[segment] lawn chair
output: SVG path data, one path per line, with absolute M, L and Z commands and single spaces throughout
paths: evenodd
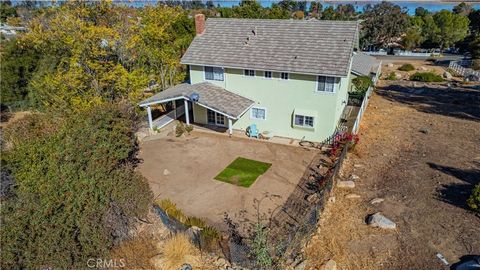
M 259 136 L 259 133 L 257 129 L 256 124 L 254 124 L 250 125 L 247 129 L 247 134 L 250 138 L 253 137 L 257 138 L 258 140 Z

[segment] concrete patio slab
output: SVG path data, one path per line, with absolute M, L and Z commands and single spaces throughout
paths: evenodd
M 185 138 L 165 137 L 154 140 L 145 141 L 141 144 L 140 155 L 142 162 L 138 169 L 147 178 L 155 196 L 161 199 L 170 199 L 188 215 L 204 218 L 208 224 L 224 230 L 225 226 L 223 220 L 225 212 L 235 220 L 250 219 L 256 218 L 255 200 L 261 200 L 259 209 L 261 214 L 269 215 L 281 207 L 300 180 L 310 162 L 318 151 L 254 140 L 243 139 L 195 131 Z M 213 178 L 237 157 L 243 157 L 265 162 L 273 163 L 270 169 L 262 175 L 248 188 L 241 187 L 215 180 Z M 164 175 L 165 168 L 169 171 L 169 175 Z

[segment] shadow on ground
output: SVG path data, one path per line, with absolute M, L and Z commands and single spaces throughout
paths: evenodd
M 427 164 L 433 169 L 437 170 L 451 176 L 455 177 L 464 183 L 457 183 L 445 184 L 441 186 L 438 190 L 437 196 L 439 200 L 453 205 L 465 209 L 470 210 L 466 202 L 471 193 L 474 186 L 480 183 L 480 169 L 475 168 L 473 169 L 462 169 L 446 166 L 436 164 L 428 162 Z M 479 165 L 477 162 L 473 164 Z
M 422 112 L 439 114 L 463 119 L 474 120 L 480 120 L 480 86 L 463 86 L 457 83 L 451 83 L 450 86 L 446 84 L 431 84 L 407 82 L 399 81 L 397 84 L 377 88 L 377 93 L 388 100 L 403 103 L 409 105 Z

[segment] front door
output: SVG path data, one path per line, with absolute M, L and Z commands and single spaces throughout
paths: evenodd
M 225 126 L 225 116 L 209 109 L 207 109 L 207 123 L 211 125 L 224 126 Z

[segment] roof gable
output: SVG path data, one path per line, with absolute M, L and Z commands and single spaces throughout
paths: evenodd
M 210 18 L 206 22 L 206 28 L 204 34 L 196 36 L 183 57 L 180 63 L 195 65 L 207 65 L 236 68 L 245 68 L 307 74 L 341 76 L 347 76 L 349 71 L 351 55 L 358 39 L 358 22 L 352 21 L 285 20 L 229 19 Z

